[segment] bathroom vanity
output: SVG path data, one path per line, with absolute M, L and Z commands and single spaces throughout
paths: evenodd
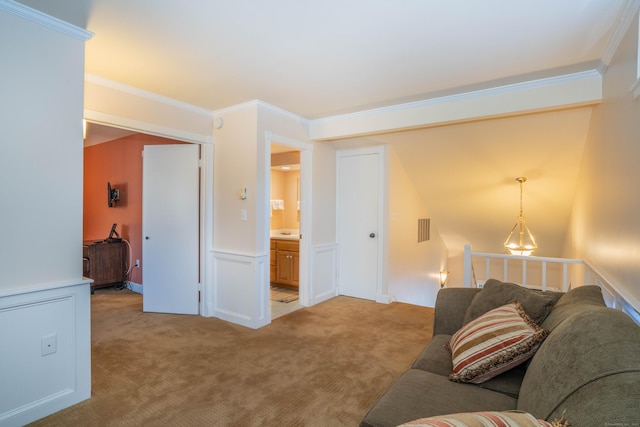
M 270 243 L 270 279 L 272 284 L 280 285 L 294 288 L 298 288 L 299 282 L 299 240 L 272 237 Z

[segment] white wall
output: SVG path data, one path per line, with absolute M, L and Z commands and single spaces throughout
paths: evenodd
M 640 194 L 638 190 L 640 171 L 637 164 L 640 157 L 640 98 L 633 100 L 630 89 L 637 79 L 638 43 L 638 20 L 636 11 L 633 23 L 624 36 L 604 75 L 603 100 L 601 105 L 594 107 L 588 138 L 585 148 L 572 215 L 566 254 L 571 257 L 583 258 L 593 264 L 609 281 L 618 286 L 624 295 L 640 301 L 640 262 Z
M 215 111 L 215 140 L 214 169 L 214 204 L 213 249 L 210 255 L 214 266 L 212 282 L 208 284 L 212 289 L 213 312 L 216 317 L 255 328 L 270 323 L 268 303 L 269 251 L 269 155 L 271 142 L 289 142 L 302 145 L 301 162 L 308 156 L 312 161 L 301 169 L 301 193 L 311 193 L 306 206 L 303 194 L 301 209 L 301 221 L 303 240 L 301 244 L 301 276 L 306 277 L 310 288 L 309 293 L 301 286 L 301 302 L 314 304 L 335 294 L 335 151 L 332 147 L 309 143 L 306 120 L 257 100 L 247 103 Z M 238 195 L 241 188 L 247 188 L 247 200 L 241 200 Z M 309 251 L 311 260 L 305 265 L 305 251 Z M 308 189 L 304 188 L 305 183 L 310 183 Z
M 429 218 L 429 214 L 424 205 L 413 183 L 407 174 L 394 149 L 391 147 L 389 151 L 389 230 L 388 237 L 389 251 L 388 272 L 389 292 L 391 300 L 433 307 L 440 286 L 439 281 L 439 272 L 447 269 L 447 249 L 434 223 L 431 223 L 430 241 L 417 243 L 418 218 Z
M 0 55 L 4 64 L 0 68 L 0 112 L 2 135 L 0 146 L 0 224 L 0 343 L 0 425 L 22 425 L 88 398 L 91 391 L 89 281 L 82 279 L 82 208 L 83 152 L 82 130 L 84 43 L 90 34 L 13 2 L 0 0 Z M 55 335 L 56 352 L 42 355 L 42 338 Z
M 2 240 L 0 247 L 0 290 L 4 290 L 77 279 L 81 278 L 82 240 L 82 208 L 83 152 L 82 129 L 84 40 L 80 40 L 0 10 L 0 53 L 3 59 L 0 82 L 2 97 L 0 108 L 3 141 L 0 145 L 0 176 L 3 183 L 0 187 L 1 214 L 0 233 Z

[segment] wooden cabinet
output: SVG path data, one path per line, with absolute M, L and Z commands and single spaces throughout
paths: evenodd
M 126 281 L 125 268 L 125 245 L 123 241 L 114 242 L 100 241 L 85 241 L 83 244 L 83 275 L 94 280 L 91 286 L 92 293 L 97 288 L 106 287 Z
M 276 249 L 277 245 L 275 240 L 272 239 L 270 242 L 270 282 L 275 284 L 276 280 Z
M 292 240 L 272 240 L 271 244 L 272 282 L 276 284 L 297 288 L 299 284 L 299 242 Z M 272 278 L 275 274 L 275 280 Z

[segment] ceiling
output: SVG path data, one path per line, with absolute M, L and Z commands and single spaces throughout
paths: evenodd
M 186 2 L 163 0 L 19 0 L 24 4 L 94 32 L 93 38 L 86 43 L 86 72 L 211 110 L 215 110 L 258 99 L 308 119 L 315 119 L 522 81 L 597 68 L 628 0 L 515 1 L 507 0 L 320 0 L 193 0 Z M 515 177 L 525 175 L 529 179 L 525 185 L 525 216 L 539 243 L 539 255 L 558 256 L 567 226 L 592 106 L 572 109 L 480 121 L 329 142 L 341 147 L 385 142 L 393 146 L 428 209 L 434 226 L 440 231 L 450 249 L 468 241 L 481 251 L 500 251 L 500 246 L 517 217 L 519 192 Z

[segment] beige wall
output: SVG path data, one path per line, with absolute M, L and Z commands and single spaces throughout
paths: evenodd
M 447 269 L 447 250 L 442 239 L 432 221 L 431 226 L 430 241 L 417 243 L 418 218 L 428 218 L 429 214 L 424 205 L 413 183 L 407 174 L 394 149 L 392 147 L 389 151 L 389 230 L 388 273 L 389 293 L 391 300 L 426 306 L 434 306 L 437 293 L 440 287 L 439 282 L 439 271 Z
M 602 104 L 594 108 L 591 124 L 582 162 L 579 181 L 573 208 L 570 230 L 566 246 L 566 255 L 585 259 L 593 264 L 607 279 L 616 283 L 640 301 L 640 220 L 640 166 L 640 98 L 634 101 L 629 90 L 637 79 L 638 29 L 637 16 L 624 38 L 604 76 L 604 98 Z

